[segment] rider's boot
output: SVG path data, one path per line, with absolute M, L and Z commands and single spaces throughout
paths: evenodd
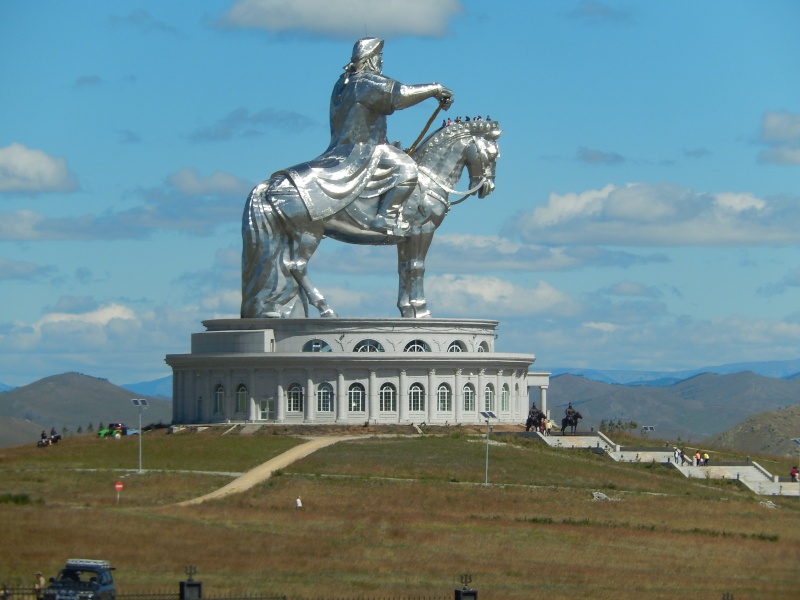
M 413 192 L 416 186 L 416 182 L 403 182 L 387 192 L 381 199 L 376 217 L 372 221 L 370 226 L 373 230 L 385 233 L 390 236 L 402 238 L 405 237 L 410 225 L 402 219 L 402 206 L 405 201 Z

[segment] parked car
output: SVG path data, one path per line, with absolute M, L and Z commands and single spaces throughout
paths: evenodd
M 50 584 L 44 591 L 44 600 L 116 600 L 116 588 L 111 571 L 115 569 L 106 560 L 84 559 L 68 559 L 65 565 L 56 578 L 50 578 Z
M 102 429 L 98 432 L 97 437 L 102 438 L 112 437 L 118 439 L 126 435 L 136 435 L 140 432 L 136 429 L 130 429 L 123 423 L 109 423 L 107 427 Z

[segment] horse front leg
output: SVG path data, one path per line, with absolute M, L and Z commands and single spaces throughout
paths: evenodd
M 400 285 L 398 299 L 398 307 L 403 317 L 418 318 L 427 318 L 431 316 L 424 291 L 425 258 L 433 236 L 433 228 L 423 227 L 409 235 L 406 241 L 398 244 L 398 272 L 400 276 Z

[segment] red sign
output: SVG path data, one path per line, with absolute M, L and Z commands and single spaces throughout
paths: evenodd
M 116 491 L 121 491 L 123 488 L 123 482 L 119 481 L 117 483 L 116 481 L 115 487 Z

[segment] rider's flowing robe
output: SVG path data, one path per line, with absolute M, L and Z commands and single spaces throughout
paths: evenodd
M 414 166 L 412 159 L 399 149 L 388 143 L 386 117 L 394 112 L 401 87 L 400 83 L 379 73 L 344 74 L 334 86 L 330 107 L 331 142 L 327 150 L 317 158 L 277 172 L 272 176 L 273 182 L 285 175 L 295 186 L 312 219 L 318 220 L 339 212 L 358 198 L 378 197 L 398 184 L 402 171 Z

